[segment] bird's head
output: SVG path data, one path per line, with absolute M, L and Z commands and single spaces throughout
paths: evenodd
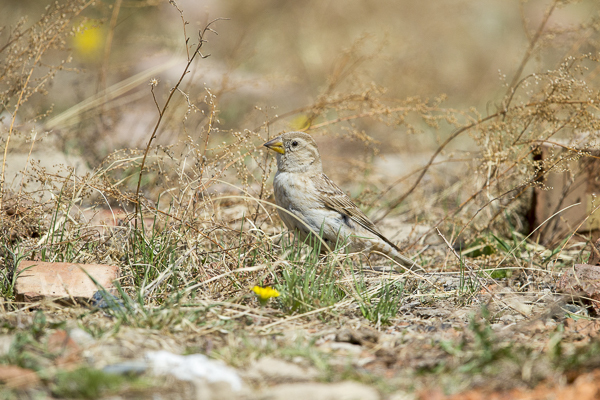
M 264 144 L 265 147 L 276 152 L 278 170 L 282 172 L 304 172 L 309 171 L 322 172 L 322 167 L 320 155 L 315 140 L 309 135 L 302 132 L 289 132 L 281 135 Z

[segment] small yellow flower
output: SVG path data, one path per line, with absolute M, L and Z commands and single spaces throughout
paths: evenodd
M 252 290 L 257 295 L 259 302 L 260 300 L 261 305 L 265 305 L 271 297 L 278 297 L 280 294 L 277 290 L 271 287 L 266 287 L 254 286 Z
M 290 127 L 295 130 L 299 130 L 301 131 L 305 130 L 310 127 L 311 123 L 311 118 L 310 120 L 309 116 L 304 115 L 300 115 L 296 117 L 290 122 Z
M 105 33 L 100 27 L 98 22 L 88 21 L 78 27 L 77 31 L 72 40 L 72 44 L 76 54 L 86 60 L 97 60 L 102 54 L 102 50 L 104 49 Z

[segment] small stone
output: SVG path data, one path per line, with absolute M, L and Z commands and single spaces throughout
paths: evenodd
M 339 350 L 346 351 L 349 353 L 356 354 L 360 354 L 362 351 L 362 347 L 359 345 L 353 345 L 355 344 L 340 342 L 342 343 L 334 342 L 333 342 L 323 345 L 328 347 L 332 350 Z
M 511 314 L 503 314 L 498 320 L 502 322 L 503 324 L 508 325 L 513 323 L 516 322 L 516 316 Z
M 567 303 L 563 305 L 562 304 L 562 309 L 567 313 L 588 316 L 588 313 L 586 308 L 581 307 L 574 304 Z
M 373 356 L 366 356 L 368 357 L 363 357 L 356 360 L 351 364 L 356 367 L 361 368 L 377 360 L 377 357 Z
M 266 390 L 263 397 L 273 400 L 307 400 L 305 399 L 315 400 L 379 400 L 380 396 L 374 388 L 356 382 L 346 381 L 347 382 L 333 383 L 329 384 L 323 383 L 308 383 L 284 384 L 272 387 Z
M 506 297 L 504 300 L 506 304 L 516 311 L 522 314 L 523 315 L 530 315 L 532 312 L 532 306 L 527 304 L 518 296 L 509 296 L 511 297 Z
M 8 354 L 10 350 L 10 348 L 14 338 L 14 335 L 0 335 L 0 357 L 4 356 Z
M 98 285 L 109 291 L 114 289 L 113 282 L 119 277 L 119 268 L 115 266 L 96 264 L 85 264 L 59 263 L 32 261 L 22 261 L 17 268 L 17 278 L 15 286 L 16 301 L 27 302 L 35 302 L 46 298 L 51 299 L 64 298 L 78 300 L 89 300 L 99 289 L 90 276 L 96 281 Z
M 447 310 L 436 308 L 416 307 L 414 313 L 418 316 L 424 318 L 433 318 L 437 317 L 442 318 L 446 318 L 452 313 L 448 310 Z
M 236 370 L 217 361 L 210 359 L 202 354 L 192 354 L 184 356 L 175 354 L 165 350 L 151 351 L 145 353 L 145 359 L 155 375 L 171 375 L 180 380 L 187 381 L 201 381 L 205 380 L 211 383 L 217 383 L 222 382 L 230 387 L 232 391 L 241 391 L 243 383 Z
M 317 378 L 318 374 L 317 370 L 313 368 L 304 368 L 298 365 L 278 359 L 270 357 L 263 357 L 251 365 L 247 377 L 252 379 L 261 380 L 272 380 L 280 383 L 285 382 L 296 382 L 309 381 Z
M 238 392 L 234 391 L 230 385 L 225 382 L 211 382 L 204 379 L 194 379 L 192 382 L 195 388 L 195 398 L 199 400 L 222 400 L 226 399 L 230 400 L 241 399 L 246 399 L 247 397 L 243 396 Z
M 388 398 L 388 400 L 414 400 L 417 398 L 415 394 L 411 393 L 403 392 L 396 392 L 391 394 Z
M 365 327 L 360 328 L 362 329 L 356 330 L 346 329 L 342 329 L 337 333 L 335 337 L 335 341 L 344 343 L 344 342 L 356 345 L 373 344 L 379 342 L 380 333 L 375 330 Z
M 92 297 L 89 302 L 91 306 L 97 307 L 101 309 L 109 310 L 115 312 L 122 312 L 126 310 L 126 308 L 122 300 L 117 297 L 111 293 L 104 290 L 98 290 Z
M 95 339 L 89 333 L 84 330 L 80 328 L 74 328 L 69 331 L 69 335 L 80 347 L 84 348 L 89 346 L 95 343 Z
M 120 363 L 108 365 L 101 370 L 106 373 L 120 375 L 140 375 L 148 369 L 148 364 L 144 361 L 129 361 Z

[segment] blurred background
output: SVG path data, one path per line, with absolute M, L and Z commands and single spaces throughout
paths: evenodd
M 354 72 L 366 84 L 374 83 L 386 88 L 386 97 L 398 99 L 414 96 L 425 98 L 448 96 L 443 106 L 467 109 L 474 106 L 483 115 L 506 93 L 500 75 L 512 77 L 525 53 L 530 39 L 551 2 L 547 0 L 520 1 L 490 0 L 411 1 L 407 0 L 381 1 L 352 0 L 346 1 L 211 1 L 181 0 L 176 2 L 188 24 L 185 29 L 191 45 L 197 42 L 197 32 L 214 18 L 229 18 L 212 25 L 219 35 L 210 34 L 203 52 L 211 56 L 195 63 L 186 84 L 200 90 L 206 86 L 219 97 L 219 118 L 222 129 L 242 130 L 255 127 L 256 121 L 314 103 L 327 86 L 330 77 L 346 51 L 355 46 L 354 57 L 359 65 Z M 50 85 L 48 96 L 39 96 L 37 106 L 31 113 L 39 113 L 53 107 L 51 119 L 105 89 L 120 84 L 137 74 L 157 68 L 150 76 L 159 78 L 164 91 L 175 83 L 185 65 L 186 57 L 182 19 L 175 6 L 166 1 L 97 1 L 81 14 L 85 21 L 69 44 L 73 58 L 68 70 L 58 74 Z M 146 78 L 127 90 L 117 104 L 104 105 L 104 111 L 110 110 L 109 132 L 103 132 L 109 143 L 98 145 L 96 157 L 102 157 L 119 146 L 143 146 L 148 132 L 140 119 L 152 126 L 157 115 Z M 5 42 L 18 19 L 28 17 L 27 25 L 34 23 L 51 1 L 20 1 L 4 0 L 0 19 Z M 574 29 L 592 15 L 598 18 L 599 6 L 595 0 L 574 2 L 555 11 L 549 24 L 564 30 Z M 553 51 L 538 55 L 525 72 L 555 68 L 572 44 L 567 37 L 554 37 Z M 84 119 L 80 114 L 79 118 L 57 123 L 54 129 L 65 128 Z M 384 137 L 398 134 L 392 128 L 380 133 Z M 107 35 L 112 31 L 110 50 L 106 48 Z M 140 113 L 145 108 L 148 113 L 132 117 L 130 112 Z
M 232 144 L 241 132 L 255 132 L 248 140 L 255 146 L 285 130 L 310 128 L 320 144 L 328 174 L 342 184 L 356 181 L 358 175 L 373 182 L 394 180 L 424 165 L 438 145 L 462 123 L 497 111 L 524 57 L 531 51 L 521 75 L 556 69 L 567 55 L 598 52 L 598 29 L 599 5 L 597 0 L 583 0 L 574 2 L 485 0 L 301 1 L 264 0 L 250 1 L 98 1 L 89 4 L 73 19 L 66 42 L 44 55 L 53 63 L 73 57 L 45 83 L 47 91 L 34 93 L 19 111 L 8 152 L 6 185 L 20 186 L 19 172 L 29 156 L 49 168 L 60 162 L 76 166 L 80 172 L 95 170 L 116 150 L 145 148 L 158 117 L 157 103 L 161 108 L 184 70 L 189 54 L 198 42 L 198 32 L 216 18 L 200 52 L 207 58 L 195 60 L 163 119 L 155 143 L 177 159 L 191 142 L 205 141 L 207 121 L 213 115 L 209 147 Z M 2 43 L 9 43 L 15 26 L 24 17 L 23 29 L 35 23 L 53 1 L 3 0 L 1 17 Z M 451 143 L 440 155 L 441 159 L 456 158 L 468 162 L 470 151 L 478 151 L 477 143 L 467 135 Z M 465 165 L 446 164 L 438 175 L 428 175 L 428 182 L 446 186 L 450 176 L 465 177 Z M 15 97 L 2 114 L 2 135 L 6 138 Z M 554 9 L 539 39 L 535 35 L 549 7 Z M 430 110 L 438 116 L 423 118 Z M 156 103 L 151 91 L 154 78 Z M 262 155 L 249 162 L 260 163 Z M 404 107 L 417 113 L 404 112 Z

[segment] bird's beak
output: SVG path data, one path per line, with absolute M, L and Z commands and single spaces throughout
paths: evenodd
M 267 147 L 269 149 L 281 154 L 285 154 L 285 149 L 283 145 L 283 142 L 280 137 L 275 138 L 263 144 L 263 146 Z

